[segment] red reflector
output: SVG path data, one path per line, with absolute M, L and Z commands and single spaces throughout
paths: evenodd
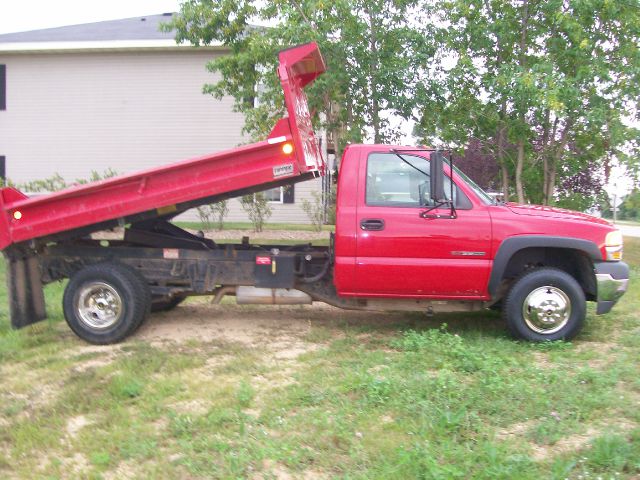
M 259 265 L 271 265 L 272 262 L 270 257 L 266 256 L 257 256 L 256 259 L 256 264 Z

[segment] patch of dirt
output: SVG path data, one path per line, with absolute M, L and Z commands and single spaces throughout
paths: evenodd
M 117 355 L 106 355 L 98 358 L 94 358 L 85 360 L 78 360 L 78 363 L 73 366 L 72 370 L 77 373 L 81 373 L 91 369 L 94 369 L 109 365 L 117 358 Z
M 610 342 L 585 342 L 577 345 L 576 348 L 576 352 L 580 353 L 584 352 L 593 353 L 595 354 L 594 358 L 587 359 L 586 364 L 591 368 L 597 370 L 601 370 L 607 367 L 614 359 L 613 351 L 619 349 L 621 345 Z
M 239 344 L 249 347 L 265 348 L 272 358 L 279 360 L 293 360 L 305 353 L 318 349 L 320 345 L 302 340 L 311 331 L 311 323 L 325 320 L 328 312 L 334 308 L 314 305 L 307 308 L 297 306 L 293 307 L 278 306 L 249 308 L 232 305 L 213 305 L 206 303 L 194 303 L 178 307 L 174 311 L 152 315 L 132 338 L 138 340 L 161 344 L 168 342 L 181 343 L 192 341 L 207 342 L 220 341 Z M 211 360 L 216 365 L 223 363 L 226 359 L 215 356 Z
M 615 424 L 590 426 L 585 432 L 567 436 L 550 445 L 545 445 L 531 444 L 532 454 L 533 461 L 543 461 L 566 453 L 578 451 L 587 447 L 591 441 L 601 435 L 606 431 L 612 431 L 622 433 L 628 432 L 637 426 L 636 424 L 625 419 L 620 419 Z M 507 441 L 512 440 L 517 437 L 524 437 L 529 430 L 537 424 L 537 420 L 533 419 L 528 421 L 513 424 L 501 429 L 496 432 L 496 439 L 503 441 Z
M 168 408 L 174 409 L 177 412 L 181 414 L 187 413 L 197 415 L 203 415 L 207 413 L 209 409 L 209 405 L 203 400 L 197 399 L 199 400 L 194 399 L 194 400 L 181 401 L 168 405 Z
M 540 445 L 534 444 L 532 448 L 532 458 L 536 461 L 543 461 L 549 458 L 561 455 L 565 453 L 578 451 L 586 447 L 590 441 L 600 435 L 600 430 L 592 427 L 590 427 L 586 432 L 565 437 L 561 439 L 552 445 Z
M 99 368 L 111 364 L 120 356 L 129 354 L 127 352 L 123 352 L 121 343 L 114 345 L 85 345 L 69 349 L 64 358 L 73 360 L 75 362 L 71 369 L 76 373 L 81 373 L 91 369 Z M 87 356 L 89 358 L 81 358 Z
M 58 383 L 34 383 L 34 387 L 26 394 L 9 392 L 6 394 L 0 394 L 0 399 L 3 404 L 10 402 L 17 402 L 23 404 L 24 408 L 16 415 L 16 419 L 30 419 L 36 415 L 38 411 L 43 409 L 53 403 L 56 399 L 60 392 L 59 388 L 62 384 Z
M 66 430 L 68 435 L 73 438 L 78 434 L 80 430 L 94 423 L 90 419 L 83 415 L 80 415 L 75 417 L 71 417 L 67 422 Z
M 104 473 L 103 476 L 104 480 L 127 480 L 137 478 L 137 463 L 133 460 L 127 460 L 119 463 L 115 469 Z
M 579 353 L 586 351 L 597 351 L 603 354 L 605 354 L 614 349 L 619 348 L 619 344 L 611 342 L 587 341 L 583 342 L 577 343 L 576 342 L 575 351 Z
M 526 434 L 529 430 L 532 427 L 536 424 L 536 420 L 528 420 L 526 421 L 513 424 L 498 430 L 496 433 L 496 438 L 503 441 L 518 436 L 522 436 Z
M 267 459 L 262 461 L 262 471 L 254 473 L 251 478 L 254 480 L 270 479 L 285 480 L 322 480 L 330 477 L 319 470 L 312 469 L 308 469 L 302 472 L 293 472 L 285 467 L 285 466 L 271 460 Z
M 263 346 L 277 354 L 278 358 L 285 359 L 294 358 L 314 348 L 313 343 L 303 340 L 311 331 L 312 327 L 325 326 L 335 329 L 335 321 L 344 320 L 347 316 L 349 323 L 361 323 L 372 326 L 380 326 L 396 323 L 401 319 L 401 314 L 348 311 L 320 303 L 309 305 L 256 305 L 242 306 L 231 304 L 213 305 L 208 302 L 194 300 L 169 312 L 159 313 L 150 316 L 131 339 L 161 344 L 165 342 L 182 343 L 191 341 L 210 342 L 220 341 L 241 344 L 247 346 Z
M 548 353 L 544 352 L 537 351 L 532 352 L 533 359 L 534 357 L 535 364 L 539 369 L 546 370 L 551 368 L 555 365 L 549 358 Z
M 66 457 L 60 458 L 61 466 L 61 470 L 67 474 L 69 478 L 80 478 L 83 476 L 81 474 L 88 469 L 90 465 L 87 459 L 83 454 L 79 453 L 75 453 L 72 457 Z

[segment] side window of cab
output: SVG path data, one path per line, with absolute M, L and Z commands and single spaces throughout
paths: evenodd
M 429 160 L 421 156 L 404 154 L 400 156 L 390 153 L 371 153 L 367 161 L 366 204 L 372 206 L 409 207 L 430 207 L 435 205 L 430 197 Z M 464 193 L 454 185 L 453 198 L 457 209 L 471 209 L 471 203 Z M 445 194 L 448 200 L 451 193 L 451 180 L 445 175 Z

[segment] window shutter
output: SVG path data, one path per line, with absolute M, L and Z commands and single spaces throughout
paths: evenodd
M 291 185 L 283 187 L 283 203 L 287 204 L 291 204 L 295 203 L 295 196 L 294 185 Z
M 6 178 L 6 161 L 5 156 L 0 156 L 0 180 L 2 181 L 2 185 L 4 185 L 4 181 Z
M 6 110 L 6 65 L 0 65 L 0 110 Z

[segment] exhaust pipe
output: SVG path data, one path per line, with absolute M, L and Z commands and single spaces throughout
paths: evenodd
M 237 304 L 272 304 L 285 305 L 308 304 L 312 304 L 312 298 L 307 294 L 301 291 L 294 289 L 286 289 L 280 288 L 276 289 L 260 288 L 249 286 L 238 286 L 236 289 L 236 298 Z

